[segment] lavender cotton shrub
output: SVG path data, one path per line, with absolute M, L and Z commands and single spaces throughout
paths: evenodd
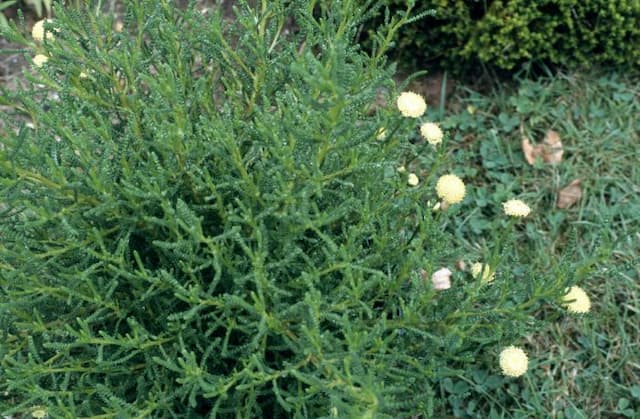
M 466 212 L 465 185 L 447 158 L 448 138 L 433 121 L 425 129 L 427 105 L 419 95 L 399 93 L 384 55 L 396 30 L 411 19 L 409 9 L 380 27 L 374 54 L 366 55 L 355 43 L 359 24 L 373 12 L 347 1 L 318 5 L 313 1 L 261 1 L 255 8 L 238 1 L 234 23 L 226 21 L 219 10 L 202 15 L 193 5 L 182 11 L 166 0 L 125 1 L 126 17 L 121 31 L 115 31 L 113 18 L 96 12 L 97 8 L 56 9 L 55 19 L 44 21 L 38 39 L 25 38 L 14 24 L 4 35 L 44 57 L 27 72 L 29 83 L 21 93 L 2 92 L 1 102 L 12 106 L 0 158 L 0 410 L 4 415 L 25 414 L 55 417 L 389 417 L 432 416 L 442 403 L 437 392 L 443 378 L 464 374 L 470 364 L 498 371 L 498 352 L 537 328 L 532 312 L 545 301 L 558 307 L 571 278 L 569 268 L 514 282 L 499 250 L 487 256 L 492 281 L 452 267 L 463 251 L 452 247 L 445 220 Z M 528 365 L 504 357 L 511 375 L 523 374 Z M 495 223 L 505 238 L 520 218 L 503 225 L 503 213 Z M 377 110 L 372 105 L 380 91 L 387 92 L 388 106 Z M 435 272 L 446 272 L 447 290 L 429 280 Z M 298 29 L 285 34 L 284 23 L 293 17 Z M 515 215 L 526 216 L 520 205 Z

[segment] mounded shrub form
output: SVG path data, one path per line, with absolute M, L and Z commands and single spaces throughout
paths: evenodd
M 406 417 L 448 410 L 446 398 L 439 397 L 442 380 L 467 374 L 471 367 L 488 371 L 501 383 L 499 352 L 540 326 L 533 316 L 542 301 L 561 302 L 572 280 L 570 267 L 515 279 L 509 263 L 500 261 L 502 241 L 487 261 L 497 274 L 488 286 L 454 265 L 466 252 L 455 247 L 446 221 L 466 209 L 465 186 L 458 177 L 453 190 L 435 186 L 440 177 L 456 171 L 446 159 L 447 136 L 428 142 L 420 134 L 426 108 L 417 96 L 397 107 L 398 92 L 384 56 L 394 31 L 409 19 L 396 16 L 380 28 L 376 52 L 368 56 L 355 44 L 360 25 L 368 16 L 346 1 L 324 11 L 307 2 L 264 1 L 255 8 L 241 2 L 231 22 L 218 10 L 178 9 L 167 0 L 124 1 L 126 19 L 121 23 L 91 9 L 59 9 L 42 29 L 56 36 L 38 43 L 25 38 L 14 25 L 4 35 L 48 57 L 46 64 L 27 69 L 26 90 L 1 95 L 2 104 L 12 104 L 0 149 L 0 413 L 58 417 Z M 496 225 L 504 232 L 529 219 L 507 219 L 495 202 Z M 384 107 L 375 100 L 385 94 Z

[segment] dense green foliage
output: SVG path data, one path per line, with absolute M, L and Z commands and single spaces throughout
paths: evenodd
M 349 0 L 323 10 L 308 2 L 262 1 L 255 9 L 241 2 L 232 25 L 217 10 L 204 14 L 192 8 L 180 12 L 168 1 L 128 1 L 124 32 L 113 32 L 113 19 L 94 10 L 57 10 L 55 21 L 44 24 L 56 37 L 36 46 L 49 60 L 29 74 L 29 87 L 20 93 L 3 92 L 1 103 L 14 106 L 0 152 L 0 410 L 5 414 L 46 411 L 51 417 L 390 417 L 428 416 L 447 403 L 436 393 L 444 378 L 464 376 L 474 364 L 477 387 L 499 386 L 507 380 L 497 373 L 496 351 L 540 327 L 533 314 L 544 302 L 551 308 L 583 271 L 559 264 L 542 273 L 528 272 L 524 261 L 511 264 L 502 258 L 516 220 L 506 221 L 498 201 L 484 209 L 495 235 L 475 256 L 501 268 L 490 286 L 456 270 L 452 289 L 437 292 L 427 277 L 436 270 L 469 256 L 451 245 L 450 219 L 464 216 L 465 204 L 442 211 L 432 211 L 435 178 L 453 170 L 444 145 L 437 149 L 417 139 L 415 120 L 404 117 L 392 106 L 380 109 L 372 105 L 382 92 L 392 102 L 398 93 L 383 55 L 395 30 L 409 18 L 400 15 L 381 28 L 375 55 L 363 54 L 354 42 L 364 15 Z M 409 188 L 401 163 L 420 174 L 421 185 Z M 283 25 L 293 16 L 300 27 L 287 34 Z M 30 45 L 14 28 L 6 36 Z
M 640 42 L 640 1 L 636 0 L 545 0 L 541 1 L 505 0 L 474 1 L 470 0 L 426 0 L 418 3 L 425 10 L 432 10 L 433 14 L 418 22 L 404 27 L 399 36 L 395 53 L 404 61 L 409 61 L 421 69 L 426 62 L 445 64 L 451 69 L 460 70 L 479 63 L 510 70 L 523 63 L 531 61 L 554 65 L 567 66 L 602 64 L 610 64 L 636 66 L 640 63 L 640 53 L 637 46 Z M 391 9 L 404 7 L 405 1 L 388 0 Z

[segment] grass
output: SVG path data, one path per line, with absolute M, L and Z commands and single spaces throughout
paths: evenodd
M 590 74 L 560 74 L 536 80 L 523 80 L 515 85 L 500 85 L 490 94 L 481 94 L 462 87 L 447 107 L 455 111 L 441 121 L 453 136 L 452 156 L 465 171 L 461 173 L 471 190 L 466 202 L 469 216 L 450 226 L 456 234 L 458 244 L 473 254 L 490 245 L 492 227 L 479 215 L 492 210 L 488 202 L 500 202 L 511 196 L 522 198 L 533 206 L 533 215 L 519 234 L 520 261 L 525 278 L 527 266 L 548 270 L 561 263 L 572 263 L 584 268 L 575 277 L 591 297 L 593 310 L 588 315 L 565 317 L 553 322 L 543 333 L 532 336 L 526 346 L 531 358 L 530 373 L 519 383 L 492 389 L 490 395 L 478 393 L 450 399 L 458 408 L 456 416 L 473 417 L 640 418 L 640 171 L 640 92 L 638 75 L 594 72 Z M 556 165 L 542 164 L 530 165 L 525 161 L 521 148 L 521 129 L 533 142 L 540 142 L 548 128 L 560 133 L 564 151 L 563 161 Z M 574 179 L 581 179 L 583 197 L 573 206 L 565 210 L 556 207 L 556 194 Z

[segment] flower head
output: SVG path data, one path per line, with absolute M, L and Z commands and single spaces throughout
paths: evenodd
M 38 54 L 34 56 L 32 60 L 34 65 L 38 67 L 42 67 L 48 60 L 49 59 L 46 55 L 40 54 Z
M 44 19 L 35 23 L 32 28 L 32 38 L 36 41 L 41 41 L 45 39 L 45 38 L 51 41 L 55 38 L 53 33 L 50 30 L 45 33 L 44 24 L 46 22 L 50 22 L 54 21 L 51 19 Z
M 529 206 L 520 200 L 513 199 L 503 203 L 503 207 L 505 214 L 510 216 L 517 217 L 525 217 L 529 214 L 531 210 Z
M 465 186 L 462 180 L 457 176 L 453 174 L 448 174 L 440 177 L 437 182 L 436 187 L 437 195 L 441 198 L 448 204 L 453 204 L 461 202 L 465 195 Z
M 574 313 L 586 313 L 590 311 L 591 304 L 590 299 L 586 293 L 583 289 L 577 286 L 571 286 L 567 291 L 567 292 L 563 298 L 563 302 L 564 302 L 568 311 Z
M 432 145 L 436 145 L 442 142 L 443 137 L 443 133 L 439 126 L 435 123 L 429 122 L 424 122 L 420 127 L 420 132 L 423 137 Z
M 504 375 L 515 377 L 521 376 L 527 371 L 528 365 L 528 358 L 526 353 L 521 348 L 513 346 L 509 346 L 500 353 L 499 360 L 500 366 Z
M 480 262 L 476 262 L 471 267 L 471 272 L 474 278 L 481 278 L 481 283 L 488 283 L 494 280 L 495 276 L 495 272 L 492 272 L 491 268 L 487 265 Z
M 386 137 L 386 131 L 385 127 L 380 127 L 376 132 L 376 139 L 379 140 L 384 140 Z
M 46 410 L 40 406 L 35 406 L 35 407 L 31 412 L 31 417 L 38 419 L 42 419 L 47 417 L 48 415 Z
M 411 173 L 408 175 L 408 179 L 407 181 L 410 186 L 417 186 L 419 182 L 419 180 L 416 174 L 415 173 Z
M 397 100 L 397 106 L 403 116 L 408 117 L 417 118 L 423 115 L 426 110 L 427 106 L 424 98 L 420 95 L 413 92 L 402 92 Z
M 445 290 L 451 288 L 451 283 L 450 279 L 452 272 L 447 268 L 443 268 L 433 273 L 432 278 L 431 278 L 434 289 L 439 290 Z

